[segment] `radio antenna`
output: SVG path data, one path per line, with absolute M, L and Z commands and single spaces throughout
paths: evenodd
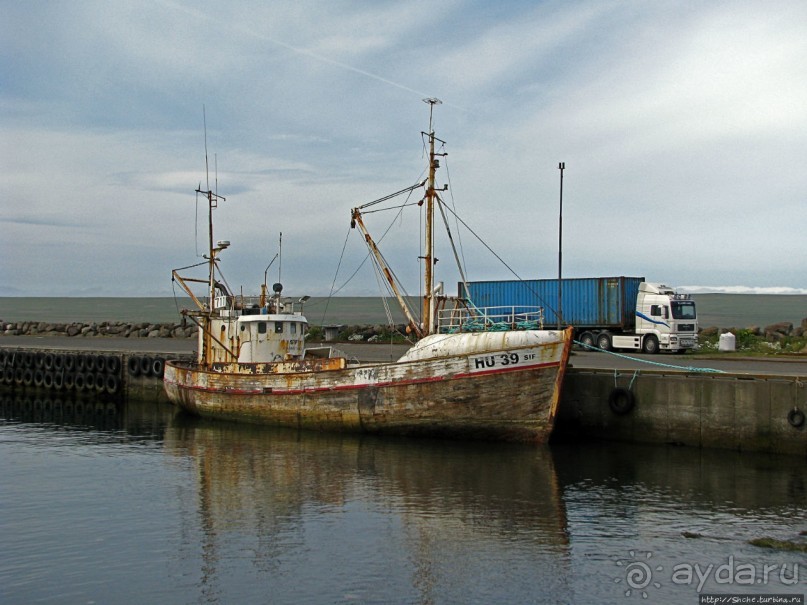
M 206 109 L 203 103 L 203 115 L 204 137 L 205 153 L 206 175 L 206 187 L 208 191 L 210 190 L 209 185 L 209 176 L 208 153 L 207 139 L 206 122 Z

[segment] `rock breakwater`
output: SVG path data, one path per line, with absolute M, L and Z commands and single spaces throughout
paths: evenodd
M 64 323 L 34 322 L 5 322 L 0 319 L 0 334 L 9 336 L 28 335 L 78 337 L 103 337 L 148 338 L 188 338 L 195 337 L 197 330 L 196 325 L 190 324 L 184 325 L 180 323 L 152 323 L 98 322 L 84 323 L 80 322 Z
M 740 332 L 744 332 L 753 336 L 763 338 L 769 342 L 780 342 L 789 337 L 800 338 L 807 334 L 807 318 L 803 318 L 800 326 L 796 326 L 791 322 L 778 322 L 764 327 L 756 326 L 750 326 L 743 329 L 733 328 L 719 328 L 714 326 L 703 328 L 700 332 L 700 336 L 714 336 L 729 332 L 733 333 L 736 337 Z

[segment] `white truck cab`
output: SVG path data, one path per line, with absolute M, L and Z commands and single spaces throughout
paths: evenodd
M 695 304 L 690 295 L 676 293 L 673 288 L 665 285 L 641 282 L 636 303 L 636 334 L 641 336 L 641 349 L 647 353 L 654 353 L 660 350 L 676 352 L 694 348 L 697 343 L 698 326 Z M 621 347 L 615 336 L 614 347 Z M 638 348 L 634 345 L 626 348 Z

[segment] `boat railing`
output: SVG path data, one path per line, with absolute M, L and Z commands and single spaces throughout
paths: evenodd
M 292 314 L 296 312 L 295 305 L 295 299 L 291 298 L 280 298 L 272 297 L 267 299 L 263 298 L 259 295 L 219 295 L 214 298 L 214 310 L 235 312 L 235 314 L 257 314 L 262 312 Z
M 458 307 L 441 310 L 437 312 L 438 332 L 446 333 L 497 331 L 543 329 L 544 319 L 543 307 L 515 306 L 500 306 L 498 307 Z

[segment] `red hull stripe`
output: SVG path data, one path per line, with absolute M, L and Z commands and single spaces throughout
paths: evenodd
M 287 395 L 309 393 L 364 389 L 368 387 L 383 388 L 398 386 L 407 386 L 415 384 L 438 382 L 446 380 L 463 379 L 474 377 L 529 371 L 560 366 L 560 362 L 548 362 L 550 363 L 496 369 L 474 372 L 457 373 L 452 376 L 372 383 L 343 385 L 326 387 L 317 387 L 298 389 L 279 389 L 273 388 L 269 390 L 259 389 L 241 389 L 225 387 L 219 388 L 183 385 L 174 381 L 167 382 L 181 389 L 218 393 L 252 395 L 258 394 L 273 395 Z

